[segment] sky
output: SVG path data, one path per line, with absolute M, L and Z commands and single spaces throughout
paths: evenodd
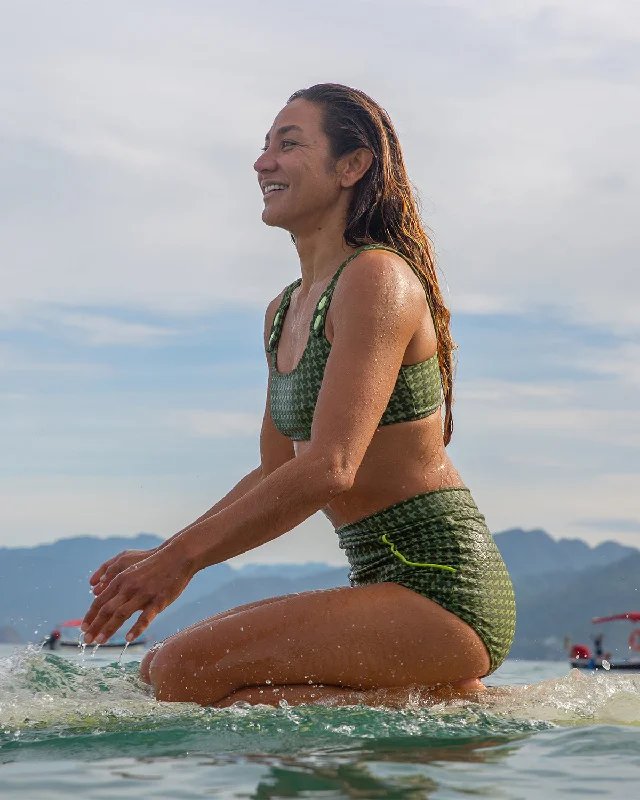
M 201 514 L 258 463 L 258 434 L 265 401 L 266 367 L 261 337 L 265 305 L 300 273 L 287 233 L 261 224 L 262 199 L 252 166 L 274 117 L 293 90 L 331 80 L 362 88 L 386 108 L 394 121 L 433 241 L 459 347 L 451 456 L 494 532 L 513 527 L 543 528 L 553 536 L 640 544 L 640 272 L 640 5 L 634 0 L 520 0 L 327 0 L 323 3 L 181 0 L 93 3 L 0 0 L 0 515 L 0 546 L 28 546 L 76 535 L 133 535 L 141 530 L 167 537 Z M 236 561 L 345 563 L 331 526 L 318 514 L 292 532 Z

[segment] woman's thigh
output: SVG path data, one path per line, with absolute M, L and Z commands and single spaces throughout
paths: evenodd
M 159 651 L 160 647 L 175 636 L 193 632 L 198 628 L 204 626 L 209 627 L 212 623 L 216 623 L 223 618 L 255 608 L 259 606 L 280 600 L 283 596 L 277 596 L 256 601 L 227 610 L 218 613 L 213 616 L 197 622 L 177 632 L 162 642 L 158 642 L 152 646 L 143 658 L 140 667 L 140 677 L 147 685 L 151 682 L 149 673 L 151 663 Z
M 157 699 L 212 704 L 238 690 L 249 686 L 320 684 L 364 690 L 389 687 L 451 683 L 481 676 L 489 671 L 489 656 L 479 636 L 463 621 L 434 602 L 398 584 L 381 583 L 367 586 L 337 588 L 285 596 L 233 614 L 207 620 L 170 638 L 157 652 L 151 663 L 150 675 Z

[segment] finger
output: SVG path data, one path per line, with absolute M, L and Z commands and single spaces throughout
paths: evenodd
M 155 604 L 152 606 L 148 606 L 143 611 L 134 625 L 126 635 L 126 640 L 129 642 L 133 641 L 139 637 L 148 627 L 162 609 Z
M 135 595 L 128 600 L 124 601 L 118 596 L 104 606 L 85 635 L 85 643 L 90 644 L 94 639 L 97 644 L 102 644 L 106 641 L 138 610 L 145 607 L 146 598 Z
M 96 596 L 102 593 L 105 589 L 117 575 L 124 571 L 128 567 L 120 557 L 117 557 L 110 566 L 105 569 L 98 582 L 94 587 L 93 592 Z
M 119 556 L 115 556 L 105 562 L 93 573 L 89 579 L 90 586 L 93 586 L 99 583 L 103 575 L 108 568 Z
M 121 585 L 121 581 L 113 581 L 99 596 L 95 598 L 90 607 L 86 613 L 81 626 L 81 630 L 85 633 L 89 630 L 98 614 L 104 605 L 116 596 Z M 131 591 L 127 596 L 131 596 Z

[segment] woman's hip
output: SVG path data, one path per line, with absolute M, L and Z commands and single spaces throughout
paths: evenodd
M 477 631 L 489 649 L 493 671 L 505 658 L 512 641 L 515 627 L 515 603 L 512 585 L 506 567 L 494 540 L 468 489 L 455 487 L 417 495 L 336 530 L 341 548 L 345 550 L 351 567 L 350 580 L 354 586 L 387 581 L 398 583 L 436 602 L 459 617 Z

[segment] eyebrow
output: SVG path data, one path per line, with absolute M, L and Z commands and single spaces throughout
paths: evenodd
M 276 135 L 284 135 L 289 132 L 294 130 L 302 132 L 302 128 L 297 125 L 288 125 L 280 127 L 276 132 Z M 268 132 L 265 136 L 265 141 L 270 141 L 270 135 Z

